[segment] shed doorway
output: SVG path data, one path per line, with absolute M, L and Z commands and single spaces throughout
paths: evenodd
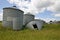
M 37 29 L 38 30 L 37 24 L 33 24 L 34 29 Z

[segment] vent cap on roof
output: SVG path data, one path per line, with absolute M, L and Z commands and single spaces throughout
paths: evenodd
M 12 6 L 15 8 L 16 8 L 16 6 Z

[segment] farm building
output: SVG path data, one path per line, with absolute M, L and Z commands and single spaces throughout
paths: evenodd
M 31 29 L 35 30 L 34 29 L 36 28 L 38 30 L 42 29 L 43 21 L 38 19 L 39 20 L 33 19 L 36 17 L 28 12 L 27 14 L 23 14 L 25 13 L 21 10 L 16 8 L 16 6 L 12 6 L 14 7 L 7 7 L 3 8 L 3 22 L 2 20 L 3 27 L 8 27 L 8 26 L 13 28 L 13 30 L 21 30 L 23 27 L 23 25 L 28 28 Z
M 35 16 L 29 13 L 25 14 L 24 13 L 24 17 L 23 20 L 24 18 L 23 24 L 25 25 L 34 20 Z
M 23 23 L 23 14 L 24 12 L 14 7 L 5 7 L 7 8 L 3 8 L 3 22 L 2 22 L 4 27 L 10 26 L 11 28 L 13 25 L 13 29 L 16 30 L 22 29 Z
M 41 30 L 42 29 L 43 21 L 38 19 L 36 19 L 28 23 L 26 27 L 32 30 L 36 30 L 34 29 Z

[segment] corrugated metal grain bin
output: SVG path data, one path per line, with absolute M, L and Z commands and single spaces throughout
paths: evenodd
M 4 27 L 7 27 L 7 26 L 12 26 L 14 30 L 16 29 L 19 30 L 22 27 L 23 24 L 23 14 L 24 12 L 22 10 L 20 10 L 14 7 L 6 7 L 6 8 L 3 8 L 3 25 Z M 18 23 L 18 22 L 20 22 Z M 18 24 L 20 24 L 18 25 Z M 19 27 L 19 29 L 18 28 Z M 19 19 L 18 19 L 19 18 Z M 6 25 L 7 24 L 7 25 Z
M 35 16 L 29 13 L 28 13 L 24 15 L 24 25 L 32 21 L 33 21 Z

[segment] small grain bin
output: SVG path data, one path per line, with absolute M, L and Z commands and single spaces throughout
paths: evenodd
M 36 30 L 41 30 L 43 25 L 43 21 L 39 20 L 40 19 L 36 19 L 33 21 L 29 22 L 26 26 L 27 28 L 33 30 L 38 29 Z
M 24 17 L 23 23 L 25 24 L 22 25 L 25 25 L 31 21 L 33 21 L 35 16 L 29 13 L 25 14 Z
M 24 12 L 23 11 L 18 9 L 14 6 L 15 7 L 9 7 L 3 8 L 3 24 L 4 28 L 6 25 L 6 27 L 9 26 L 13 27 L 14 30 L 17 30 L 22 29 L 23 23 L 23 14 Z

